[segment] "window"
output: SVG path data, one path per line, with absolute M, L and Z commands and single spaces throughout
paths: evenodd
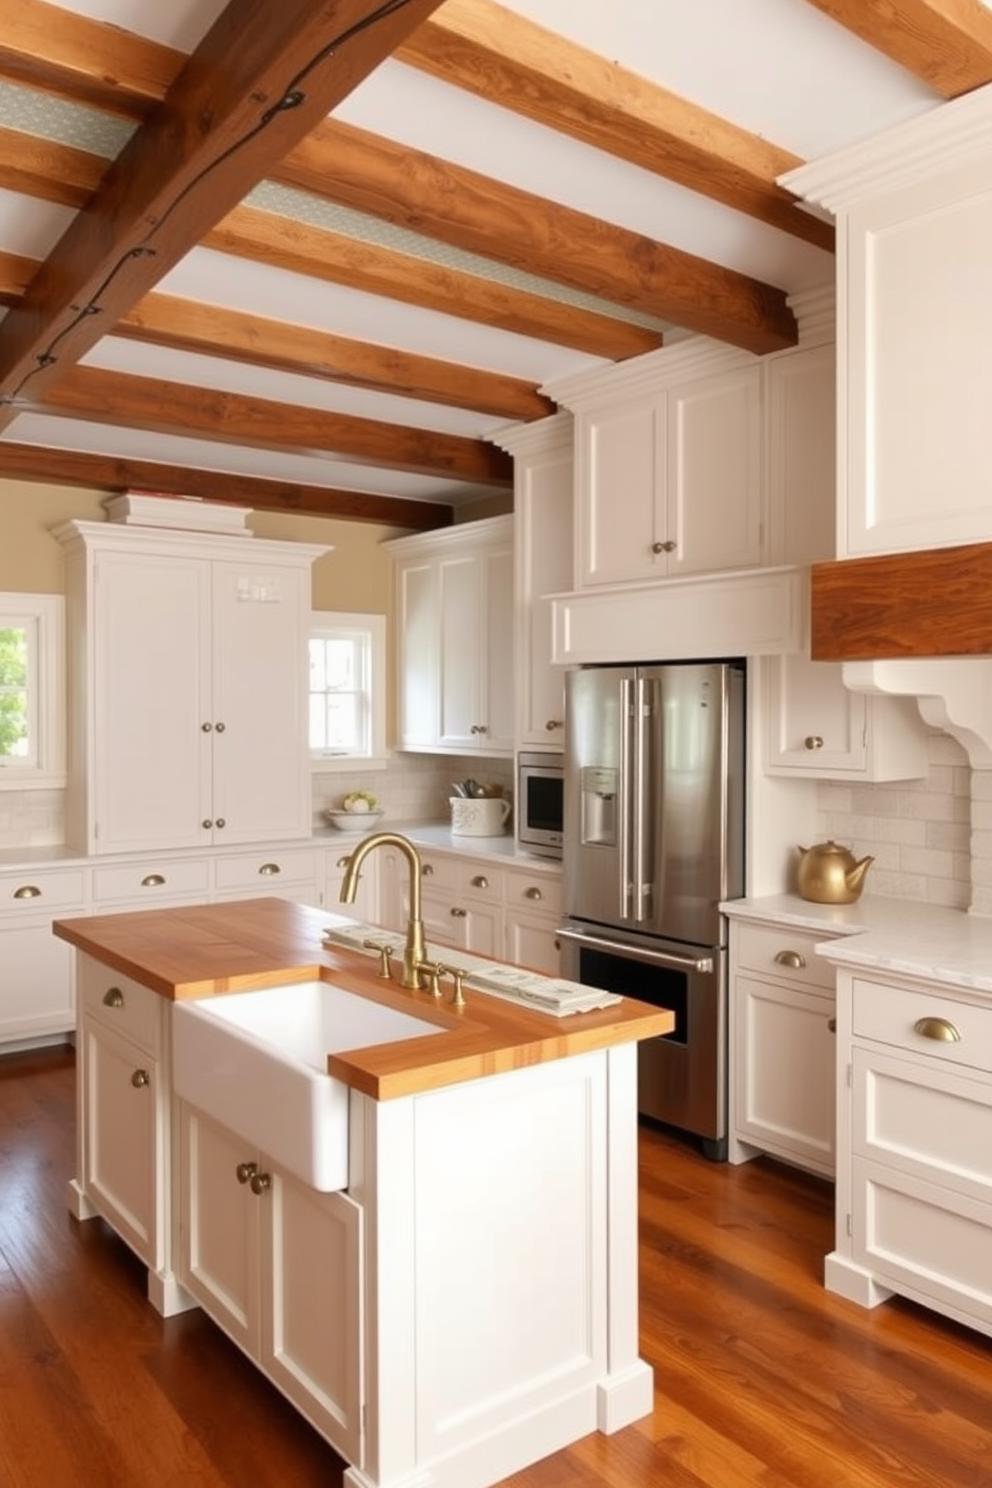
M 381 615 L 317 612 L 313 613 L 309 646 L 309 739 L 312 767 L 317 772 L 354 768 L 355 761 L 378 768 L 385 767 L 385 617 Z
M 64 604 L 62 596 L 0 593 L 0 789 L 65 786 L 63 626 Z

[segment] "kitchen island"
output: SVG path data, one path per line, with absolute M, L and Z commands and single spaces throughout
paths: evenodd
M 79 1165 L 70 1200 L 79 1218 L 101 1213 L 149 1265 L 149 1295 L 163 1313 L 201 1304 L 348 1461 L 348 1488 L 483 1488 L 595 1429 L 610 1432 L 651 1412 L 652 1370 L 637 1354 L 636 1040 L 671 1030 L 670 1014 L 628 1001 L 561 1019 L 478 992 L 466 981 L 463 1007 L 378 977 L 378 959 L 324 943 L 323 930 L 339 918 L 276 898 L 58 921 L 55 933 L 76 947 L 79 970 Z M 320 1192 L 173 1090 L 173 1023 L 176 1003 L 293 985 L 301 981 L 331 982 L 385 1008 L 412 1014 L 438 1032 L 331 1055 L 327 1073 L 347 1091 L 347 1182 L 338 1190 Z

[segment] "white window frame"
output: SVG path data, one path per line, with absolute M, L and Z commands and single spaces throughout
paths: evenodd
M 386 745 L 386 617 L 381 614 L 326 611 L 313 611 L 311 615 L 310 637 L 324 638 L 344 630 L 363 630 L 368 633 L 371 652 L 370 704 L 371 722 L 371 748 L 369 753 L 329 754 L 319 750 L 310 750 L 311 774 L 355 772 L 356 768 L 375 770 L 385 769 L 388 763 L 388 751 Z
M 34 718 L 37 749 L 36 757 L 23 762 L 0 760 L 0 790 L 62 788 L 66 785 L 65 722 L 65 604 L 63 595 L 0 592 L 0 627 L 25 626 L 34 632 L 34 644 L 30 647 L 28 686 L 30 710 Z

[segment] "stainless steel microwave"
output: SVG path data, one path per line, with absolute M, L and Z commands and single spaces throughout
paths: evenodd
M 564 758 L 562 754 L 547 752 L 520 752 L 517 761 L 517 790 L 516 799 L 517 843 L 524 849 L 539 855 L 560 859 L 562 855 L 564 784 Z

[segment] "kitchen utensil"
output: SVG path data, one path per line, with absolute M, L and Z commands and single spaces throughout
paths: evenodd
M 464 799 L 467 798 L 467 792 L 464 786 L 461 782 L 452 782 L 451 787 L 452 794 L 456 797 Z
M 874 859 L 871 855 L 858 860 L 850 850 L 829 840 L 809 848 L 798 847 L 801 855 L 798 870 L 798 889 L 801 896 L 811 902 L 845 904 L 854 902 L 859 898 L 867 871 Z

